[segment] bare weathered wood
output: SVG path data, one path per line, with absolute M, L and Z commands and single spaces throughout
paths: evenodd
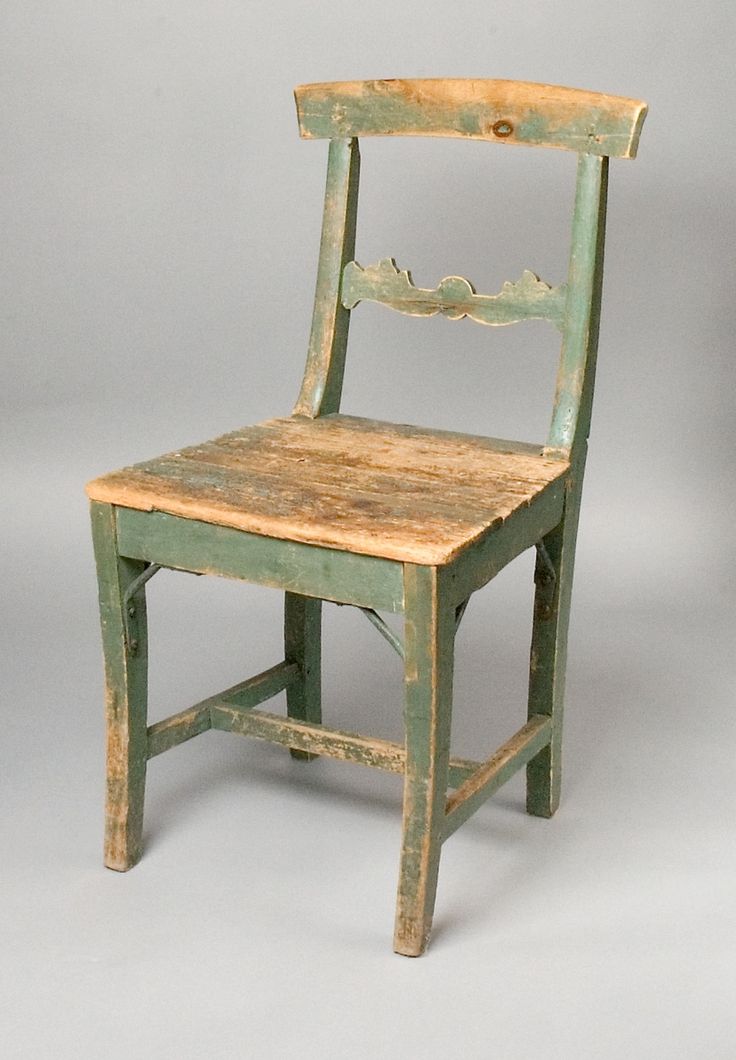
M 321 617 L 322 601 L 286 591 L 285 598 L 284 629 L 285 659 L 297 665 L 299 677 L 287 690 L 287 712 L 290 717 L 317 723 L 321 722 Z M 304 760 L 310 760 L 315 756 L 297 749 L 291 749 L 292 757 Z
M 209 708 L 205 706 L 193 706 L 148 727 L 148 734 L 147 755 L 149 759 L 153 758 L 164 752 L 209 730 L 211 726 Z
M 560 804 L 562 736 L 568 633 L 577 532 L 595 378 L 602 286 L 607 186 L 607 159 L 580 157 L 568 283 L 567 322 L 558 378 L 555 406 L 546 452 L 563 454 L 572 462 L 565 486 L 565 501 L 561 522 L 543 538 L 544 551 L 537 555 L 534 618 L 530 658 L 529 715 L 549 715 L 554 723 L 551 741 L 529 764 L 527 771 L 527 812 L 549 818 Z M 555 578 L 548 576 L 550 563 Z
M 295 88 L 300 134 L 306 138 L 357 137 L 383 135 L 410 135 L 456 137 L 494 141 L 499 143 L 560 148 L 597 155 L 634 158 L 647 108 L 642 101 L 553 85 L 505 80 L 443 78 L 357 81 L 307 84 Z
M 556 526 L 562 516 L 565 494 L 565 476 L 551 483 L 536 495 L 533 504 L 520 506 L 509 519 L 476 540 L 442 569 L 450 598 L 455 605 L 460 604 L 498 574 L 505 566 Z
M 545 453 L 569 456 L 575 441 L 585 443 L 589 432 L 597 352 L 602 287 L 608 165 L 607 159 L 581 156 L 579 160 L 568 275 L 564 336 L 557 378 L 553 415 Z
M 351 761 L 393 772 L 402 772 L 404 768 L 404 752 L 401 746 L 391 742 L 329 728 L 319 724 L 286 717 L 258 710 L 245 710 L 224 703 L 211 706 L 212 728 L 232 732 L 271 742 L 314 755 L 324 755 Z
M 279 744 L 315 757 L 327 756 L 394 773 L 404 773 L 406 760 L 406 747 L 398 743 L 332 728 L 316 723 L 305 722 L 258 710 L 244 710 L 214 696 L 210 706 L 212 728 Z M 448 787 L 457 788 L 480 767 L 481 763 L 463 758 L 450 758 L 448 770 Z
M 300 677 L 298 664 L 286 660 L 269 669 L 231 687 L 153 725 L 148 728 L 148 758 L 152 758 L 210 729 L 211 725 L 211 706 L 228 704 L 239 709 L 250 709 L 281 692 L 294 686 Z
M 298 682 L 300 673 L 298 664 L 294 660 L 286 659 L 285 660 L 241 682 L 222 692 L 207 698 L 199 705 L 208 708 L 225 703 L 242 710 L 251 709 L 285 690 L 288 692 Z
M 338 411 L 342 389 L 350 314 L 340 301 L 340 285 L 344 266 L 354 255 L 360 160 L 358 142 L 354 139 L 333 139 L 330 144 L 322 232 L 313 318 L 306 366 L 300 394 L 294 409 L 295 414 L 315 416 Z
M 561 789 L 561 774 L 562 736 L 569 622 L 577 531 L 579 517 L 581 481 L 571 481 L 567 493 L 564 517 L 558 526 L 544 538 L 545 551 L 556 576 L 550 579 L 545 563 L 538 554 L 536 564 L 534 614 L 530 661 L 528 712 L 530 716 L 548 715 L 553 722 L 552 739 L 527 766 L 527 811 L 535 816 L 552 817 L 559 805 Z
M 430 935 L 435 899 L 444 820 L 444 809 L 449 770 L 455 619 L 455 610 L 445 598 L 436 568 L 407 565 L 405 569 L 405 706 L 406 762 L 404 785 L 402 844 L 394 939 L 394 951 L 409 956 L 418 956 L 424 951 Z
M 394 561 L 325 548 L 317 549 L 302 543 L 271 538 L 159 512 L 149 512 L 120 508 L 117 512 L 118 542 L 123 555 L 147 561 L 155 555 L 165 566 L 179 570 L 246 580 L 254 583 L 341 602 L 375 607 L 392 612 L 403 610 L 402 564 Z
M 491 528 L 498 527 L 519 508 L 535 503 L 543 488 L 566 473 L 564 462 L 506 443 L 417 429 L 411 433 L 373 421 L 365 431 L 355 418 L 334 416 L 311 419 L 296 417 L 274 420 L 104 476 L 88 486 L 89 496 L 129 508 L 160 511 L 265 536 L 405 562 L 443 564 Z
M 451 757 L 449 761 L 448 782 L 448 787 L 453 789 L 459 787 L 470 776 L 478 769 L 481 763 L 477 761 L 456 757 Z
M 552 728 L 552 721 L 548 716 L 536 715 L 530 717 L 526 724 L 484 763 L 447 799 L 446 816 L 443 834 L 446 839 L 480 807 L 496 791 L 521 768 L 537 755 L 541 749 L 549 744 Z
M 106 794 L 104 860 L 109 868 L 124 872 L 137 863 L 142 853 L 142 830 L 147 757 L 147 621 L 144 583 L 126 602 L 126 591 L 144 571 L 146 565 L 138 560 L 118 556 L 115 513 L 109 505 L 93 503 L 91 507 L 92 530 L 98 576 L 100 613 L 105 671 L 106 729 Z
M 362 301 L 378 302 L 407 315 L 422 317 L 440 314 L 451 320 L 466 318 L 485 325 L 502 326 L 533 319 L 546 319 L 558 327 L 562 326 L 566 295 L 565 286 L 552 287 L 527 269 L 517 282 L 505 281 L 500 293 L 493 295 L 478 294 L 467 279 L 457 276 L 445 277 L 434 289 L 416 288 L 408 270 L 400 270 L 393 258 L 385 258 L 375 265 L 364 268 L 355 261 L 348 262 L 343 272 L 342 295 L 343 306 L 351 310 Z

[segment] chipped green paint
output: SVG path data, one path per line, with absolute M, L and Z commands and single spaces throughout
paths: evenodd
M 532 715 L 521 729 L 503 745 L 460 786 L 447 801 L 443 839 L 449 838 L 469 817 L 521 768 L 538 755 L 542 749 L 549 745 L 553 721 L 549 716 Z
M 551 741 L 527 767 L 527 811 L 537 816 L 551 817 L 560 801 L 562 734 L 568 634 L 576 542 L 594 386 L 602 288 L 608 160 L 580 156 L 568 282 L 568 308 L 552 423 L 546 452 L 567 454 L 572 464 L 566 483 L 562 521 L 542 539 L 546 554 L 538 553 L 535 571 L 536 588 L 530 664 L 528 716 L 550 715 L 553 725 Z M 551 564 L 553 578 L 546 565 Z
M 563 323 L 566 297 L 565 286 L 552 287 L 527 269 L 518 281 L 506 281 L 497 295 L 478 294 L 467 279 L 457 276 L 446 277 L 433 289 L 415 287 L 408 270 L 400 270 L 393 258 L 384 258 L 375 265 L 364 268 L 354 261 L 348 262 L 343 272 L 342 305 L 351 310 L 361 301 L 368 300 L 384 304 L 397 311 L 414 316 L 430 316 L 441 314 L 452 321 L 466 318 L 485 325 L 502 326 L 532 319 L 547 319 L 560 329 Z
M 640 101 L 544 84 L 478 79 L 412 79 L 324 83 L 299 86 L 295 91 L 301 136 L 308 138 L 323 138 L 404 135 L 459 137 L 525 145 L 559 148 L 596 155 L 634 157 L 647 107 Z
M 117 532 L 121 554 L 148 562 L 158 562 L 173 569 L 240 579 L 309 596 L 397 612 L 403 609 L 402 566 L 400 562 L 268 537 L 159 512 L 149 512 L 120 508 L 117 512 Z
M 394 937 L 394 951 L 407 956 L 419 956 L 426 947 L 431 929 L 443 833 L 449 769 L 455 624 L 455 608 L 447 598 L 437 569 L 406 564 L 405 569 L 405 707 L 406 757 L 404 788 L 402 849 Z
M 115 511 L 110 505 L 93 503 L 91 507 L 92 532 L 98 576 L 100 615 L 105 666 L 107 746 L 105 830 L 105 863 L 111 870 L 126 871 L 138 862 L 142 852 L 142 832 L 147 759 L 147 625 L 145 585 L 141 586 L 127 605 L 128 614 L 124 615 L 126 589 L 142 574 L 146 563 L 121 556 L 116 537 Z
M 499 527 L 470 544 L 457 558 L 441 568 L 441 575 L 447 585 L 447 592 L 454 606 L 461 604 L 498 574 L 506 565 L 527 549 L 533 547 L 543 536 L 557 525 L 563 512 L 566 479 L 564 475 L 550 484 L 536 497 L 533 505 L 519 509 Z
M 345 264 L 354 256 L 360 161 L 358 142 L 354 139 L 331 140 L 329 148 L 327 177 L 316 290 L 306 367 L 299 397 L 294 409 L 295 414 L 314 416 L 338 411 L 342 389 L 350 314 L 343 306 L 340 299 L 340 284 Z
M 558 372 L 554 408 L 546 451 L 569 453 L 575 442 L 582 443 L 589 433 L 598 339 L 602 284 L 607 191 L 608 160 L 582 155 L 579 160 L 573 223 L 562 348 Z
M 321 723 L 321 600 L 286 592 L 284 624 L 285 660 L 298 666 L 299 680 L 287 689 L 287 712 L 289 717 L 315 723 Z M 314 756 L 302 750 L 292 749 L 292 758 L 311 760 Z

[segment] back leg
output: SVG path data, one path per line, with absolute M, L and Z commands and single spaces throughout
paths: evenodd
M 321 620 L 322 600 L 285 592 L 284 640 L 285 644 L 285 661 L 298 663 L 300 673 L 299 679 L 287 689 L 287 713 L 289 717 L 316 723 L 321 723 Z M 292 748 L 291 754 L 294 758 L 308 761 L 319 756 Z
M 560 798 L 563 716 L 569 620 L 578 516 L 577 505 L 568 503 L 562 521 L 538 545 L 535 572 L 536 585 L 530 667 L 528 713 L 548 715 L 553 719 L 552 740 L 527 766 L 527 813 L 550 818 L 558 807 Z

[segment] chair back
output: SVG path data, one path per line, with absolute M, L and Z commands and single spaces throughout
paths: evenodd
M 563 333 L 552 418 L 545 453 L 571 460 L 578 449 L 583 454 L 589 430 L 594 381 L 603 266 L 608 157 L 634 158 L 647 106 L 640 101 L 556 86 L 503 80 L 435 79 L 343 82 L 303 85 L 295 90 L 300 133 L 303 138 L 330 139 L 325 202 L 315 303 L 305 374 L 294 414 L 312 417 L 338 412 L 342 389 L 350 312 L 363 300 L 379 302 L 407 315 L 422 316 L 441 314 L 451 319 L 467 318 L 494 327 L 531 319 L 546 319 Z M 529 270 L 494 294 L 479 294 L 465 278 L 448 275 L 432 289 L 416 288 L 408 271 L 399 269 L 392 257 L 365 268 L 354 260 L 360 158 L 358 138 L 389 135 L 453 137 L 573 151 L 579 154 L 567 281 L 555 287 L 545 282 Z

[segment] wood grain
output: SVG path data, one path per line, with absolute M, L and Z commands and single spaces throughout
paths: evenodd
M 115 513 L 109 505 L 93 503 L 91 507 L 92 530 L 98 578 L 100 615 L 105 667 L 106 737 L 106 790 L 104 858 L 106 866 L 117 871 L 126 871 L 138 862 L 142 852 L 142 831 L 148 745 L 147 736 L 147 623 L 144 584 L 126 604 L 125 592 L 142 574 L 146 564 L 140 561 L 123 557 L 118 554 Z
M 148 736 L 147 755 L 149 759 L 153 758 L 164 752 L 209 730 L 211 726 L 209 706 L 193 706 L 177 713 L 148 727 Z
M 211 706 L 227 704 L 243 709 L 250 709 L 285 690 L 289 690 L 300 678 L 299 669 L 296 664 L 286 660 L 266 670 L 153 725 L 148 728 L 148 757 L 152 758 L 208 730 L 211 726 Z
M 287 712 L 289 717 L 316 723 L 321 723 L 321 619 L 322 601 L 286 591 L 284 610 L 284 630 L 285 660 L 297 665 L 298 679 L 287 690 Z M 314 756 L 298 749 L 292 749 L 292 757 L 310 761 Z
M 327 177 L 314 307 L 306 364 L 299 396 L 294 409 L 295 414 L 315 416 L 339 411 L 344 374 L 350 313 L 341 303 L 340 288 L 344 265 L 354 256 L 360 165 L 360 156 L 357 139 L 331 140 L 329 148 Z
M 455 608 L 446 598 L 443 581 L 437 569 L 406 564 L 405 569 L 405 733 L 406 751 L 401 858 L 394 933 L 394 951 L 407 956 L 418 956 L 425 950 L 431 930 L 443 833 L 450 750 L 455 622 Z
M 589 433 L 596 364 L 602 290 L 608 175 L 608 159 L 581 156 L 578 165 L 567 287 L 567 300 L 562 347 L 558 369 L 553 412 L 546 450 L 548 454 L 568 454 L 577 442 L 585 443 Z
M 241 710 L 224 703 L 211 706 L 212 728 L 281 744 L 294 750 L 313 755 L 326 755 L 393 772 L 402 772 L 404 768 L 404 749 L 398 744 L 361 735 L 327 728 L 319 724 L 282 716 L 259 710 Z
M 403 568 L 400 562 L 325 547 L 317 548 L 300 542 L 278 539 L 156 511 L 142 511 L 119 506 L 116 516 L 119 547 L 122 555 L 150 562 L 152 556 L 171 569 L 244 580 L 252 583 L 343 603 L 374 607 L 391 612 L 402 612 L 404 603 Z
M 566 463 L 541 456 L 541 449 L 490 440 L 335 416 L 315 420 L 294 417 L 267 422 L 97 479 L 87 487 L 91 498 L 138 510 L 155 510 L 268 536 L 402 561 L 435 565 L 445 563 L 471 542 L 534 501 L 548 485 L 566 473 Z
M 425 317 L 440 314 L 451 320 L 468 319 L 488 326 L 504 326 L 530 319 L 548 320 L 562 329 L 567 291 L 564 285 L 553 287 L 526 269 L 518 281 L 505 281 L 498 295 L 479 294 L 468 280 L 459 276 L 445 276 L 433 290 L 415 286 L 409 271 L 400 269 L 393 258 L 385 258 L 373 266 L 363 267 L 356 261 L 347 262 L 343 273 L 342 294 L 343 305 L 351 310 L 362 301 L 378 302 L 407 315 Z
M 538 754 L 541 749 L 549 744 L 553 722 L 548 716 L 532 715 L 521 729 L 498 749 L 495 753 L 448 798 L 443 836 L 445 840 L 452 834 L 489 798 L 522 767 Z
M 553 725 L 551 741 L 527 766 L 527 811 L 535 816 L 551 817 L 561 801 L 562 735 L 569 621 L 578 523 L 591 417 L 597 354 L 603 276 L 608 160 L 582 156 L 579 161 L 568 284 L 568 319 L 558 375 L 554 412 L 546 452 L 567 455 L 571 466 L 566 481 L 562 521 L 544 537 L 543 542 L 555 578 L 546 577 L 541 557 L 537 555 L 534 616 L 530 663 L 528 716 L 550 715 Z
M 560 86 L 518 81 L 450 78 L 444 79 L 375 80 L 308 84 L 295 88 L 300 134 L 306 138 L 357 137 L 383 135 L 409 135 L 459 137 L 504 143 L 559 148 L 585 153 L 632 158 L 636 155 L 639 137 L 647 108 L 642 101 Z

